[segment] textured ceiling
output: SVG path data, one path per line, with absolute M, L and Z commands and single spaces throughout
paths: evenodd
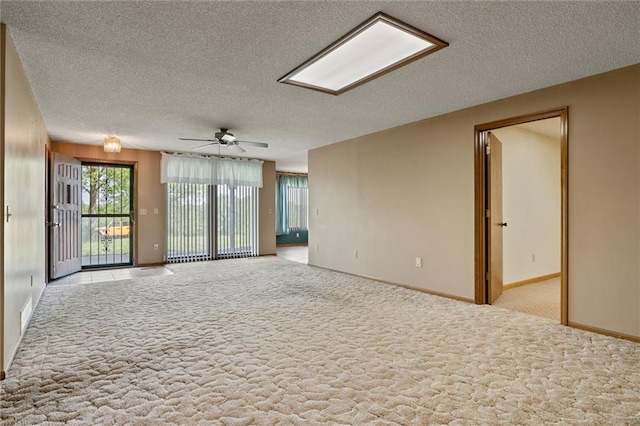
M 307 150 L 402 124 L 630 65 L 640 63 L 640 2 L 497 2 L 337 1 L 257 2 L 123 1 L 109 2 L 31 1 L 0 1 L 0 20 L 8 25 L 52 139 L 97 144 L 106 134 L 120 135 L 126 148 L 187 151 L 199 143 L 178 141 L 177 137 L 208 138 L 220 127 L 229 127 L 239 139 L 270 143 L 269 149 L 247 147 L 246 156 L 276 160 L 278 170 L 306 171 Z M 449 42 L 449 47 L 337 97 L 278 83 L 277 79 L 380 10 Z

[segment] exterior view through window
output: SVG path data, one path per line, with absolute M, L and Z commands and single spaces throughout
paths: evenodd
M 167 183 L 167 262 L 184 262 L 225 258 L 258 256 L 258 226 L 257 221 L 258 189 L 253 187 L 220 185 L 213 186 L 199 184 Z
M 92 163 L 82 163 L 82 268 L 133 265 L 133 224 L 131 219 L 133 215 L 133 166 L 127 165 Z

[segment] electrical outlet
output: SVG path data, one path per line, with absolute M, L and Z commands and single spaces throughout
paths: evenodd
M 300 234 L 298 233 L 296 233 L 296 238 L 299 238 L 300 236 Z
M 422 266 L 422 259 L 420 257 L 416 257 L 415 260 L 415 267 L 417 268 L 421 268 Z
M 159 208 L 154 208 L 154 214 L 157 215 L 159 214 Z
M 319 215 L 319 209 L 316 209 L 315 212 L 316 215 Z
M 159 244 L 155 243 L 153 247 L 154 247 L 154 250 L 158 250 L 159 248 Z
M 536 259 L 535 254 L 532 254 L 532 262 L 536 262 Z
M 145 209 L 140 209 L 140 213 L 138 214 L 143 215 L 147 215 L 147 210 Z

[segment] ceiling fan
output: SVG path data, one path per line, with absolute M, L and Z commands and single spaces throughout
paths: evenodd
M 204 148 L 211 145 L 216 145 L 227 147 L 236 151 L 237 152 L 245 152 L 246 150 L 239 145 L 247 145 L 266 148 L 269 147 L 267 143 L 260 142 L 242 141 L 238 140 L 227 128 L 221 128 L 220 131 L 216 132 L 213 139 L 202 139 L 180 138 L 178 140 L 207 142 L 209 143 L 192 148 L 195 150 Z

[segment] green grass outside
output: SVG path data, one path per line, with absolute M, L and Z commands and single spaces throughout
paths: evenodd
M 103 240 L 99 238 L 97 232 L 91 236 L 91 239 L 82 237 L 82 256 L 88 256 L 108 253 L 109 254 L 130 254 L 130 237 L 113 237 L 106 251 Z

